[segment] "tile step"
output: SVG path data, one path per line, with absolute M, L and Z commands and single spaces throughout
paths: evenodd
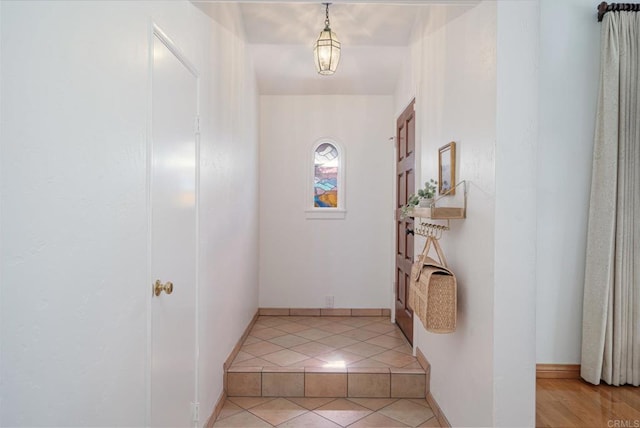
M 226 374 L 226 394 L 231 397 L 285 397 L 378 398 L 425 398 L 427 394 L 427 373 L 421 369 L 383 368 L 335 368 L 301 367 L 297 368 L 275 367 L 230 367 Z

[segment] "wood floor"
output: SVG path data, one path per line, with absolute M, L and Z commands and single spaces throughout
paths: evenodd
M 619 428 L 640 428 L 640 388 L 631 386 L 614 387 L 603 384 L 598 387 L 578 379 L 538 379 L 536 385 L 536 427 L 596 427 Z

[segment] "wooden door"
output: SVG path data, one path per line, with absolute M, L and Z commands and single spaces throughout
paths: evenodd
M 395 275 L 395 314 L 396 322 L 409 341 L 413 344 L 413 312 L 408 306 L 408 298 L 411 267 L 414 254 L 414 242 L 412 234 L 407 234 L 407 229 L 413 229 L 413 218 L 402 219 L 401 212 L 401 207 L 406 204 L 409 195 L 415 193 L 415 116 L 414 107 L 415 101 L 414 99 L 397 120 L 396 149 L 396 187 L 397 191 L 396 204 L 396 252 Z
M 150 382 L 151 426 L 186 427 L 194 425 L 196 396 L 196 218 L 197 189 L 196 185 L 197 145 L 197 76 L 170 41 L 157 34 L 153 38 L 152 101 L 152 138 L 150 170 L 151 234 L 151 282 L 159 280 L 161 284 L 173 283 L 172 291 L 167 289 L 152 294 L 151 317 L 151 377 Z

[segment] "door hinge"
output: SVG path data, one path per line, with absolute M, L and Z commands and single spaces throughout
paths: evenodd
M 191 410 L 193 422 L 198 422 L 199 420 L 199 403 L 197 402 L 192 402 L 191 405 Z
M 200 117 L 196 115 L 194 123 L 195 133 L 199 134 L 200 132 Z

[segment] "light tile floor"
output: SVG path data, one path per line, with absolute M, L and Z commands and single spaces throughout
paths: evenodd
M 260 316 L 235 359 L 232 363 L 232 367 L 318 367 L 345 368 L 364 367 L 368 368 L 383 367 L 415 369 L 421 368 L 417 361 L 412 355 L 412 348 L 396 325 L 391 323 L 388 317 L 330 317 Z
M 303 398 L 234 397 L 226 401 L 214 427 L 247 427 L 312 428 L 331 428 L 398 427 L 439 427 L 438 422 L 426 400 L 418 399 Z
M 231 367 L 289 367 L 370 368 L 385 367 L 415 369 L 422 368 L 412 354 L 412 349 L 396 325 L 391 323 L 388 317 L 329 317 L 261 316 L 255 324 Z M 358 428 L 367 427 L 439 427 L 438 421 L 425 399 L 366 398 L 317 398 L 229 397 L 226 402 L 214 426 L 219 427 L 337 428 L 344 427 Z

